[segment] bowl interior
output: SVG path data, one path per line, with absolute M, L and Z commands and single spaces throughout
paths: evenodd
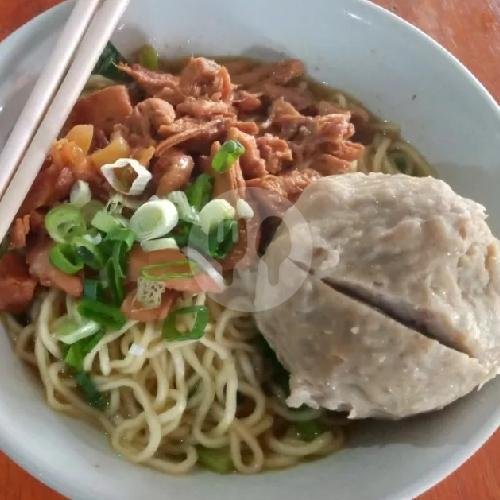
M 361 0 L 323 0 L 275 2 L 260 0 L 245 2 L 186 0 L 174 4 L 156 0 L 132 1 L 114 40 L 126 54 L 147 40 L 167 56 L 198 54 L 221 55 L 242 54 L 260 58 L 297 57 L 305 61 L 312 76 L 349 92 L 380 116 L 401 124 L 404 136 L 418 148 L 457 191 L 484 204 L 490 213 L 490 225 L 500 235 L 500 200 L 496 192 L 500 181 L 500 115 L 496 103 L 465 69 L 427 37 L 386 12 Z M 284 471 L 249 477 L 196 474 L 176 479 L 123 461 L 109 447 L 102 434 L 81 423 L 54 413 L 46 407 L 36 378 L 13 355 L 5 335 L 0 335 L 0 424 L 0 446 L 24 467 L 64 494 L 73 498 L 134 499 L 142 497 L 202 500 L 272 498 L 285 494 L 289 500 L 303 500 L 306 494 L 318 498 L 334 497 L 343 499 L 408 498 L 417 495 L 457 467 L 493 432 L 500 419 L 500 380 L 492 383 L 442 412 L 399 422 L 358 424 L 346 449 L 322 460 Z M 70 1 L 37 18 L 0 44 L 0 145 L 5 140 L 71 8 Z

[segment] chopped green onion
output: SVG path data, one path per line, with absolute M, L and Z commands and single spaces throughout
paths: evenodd
M 208 237 L 208 255 L 216 259 L 221 260 L 227 256 L 239 239 L 239 231 L 238 222 L 230 219 L 226 219 L 210 230 Z
M 253 218 L 255 214 L 253 209 L 249 203 L 244 199 L 239 197 L 236 203 L 236 211 L 238 218 L 245 219 L 251 219 Z
M 123 241 L 115 241 L 113 249 L 111 259 L 119 270 L 119 274 L 123 277 L 125 277 L 125 270 L 127 263 L 127 255 L 131 247 L 129 247 L 127 242 L 122 240 Z
M 188 246 L 196 249 L 202 253 L 210 256 L 209 245 L 209 236 L 203 231 L 199 225 L 190 225 L 186 230 L 187 234 L 182 236 L 187 240 L 183 246 Z
M 184 221 L 180 221 L 174 229 L 169 236 L 173 238 L 176 242 L 177 246 L 180 248 L 187 246 L 191 230 L 193 225 Z
M 124 286 L 124 282 L 119 269 L 117 269 L 112 259 L 109 259 L 104 266 L 101 274 L 103 277 L 103 289 L 107 292 L 106 297 L 106 302 L 108 302 L 112 305 L 117 307 L 122 303 L 125 293 Z
M 116 193 L 111 196 L 106 204 L 106 210 L 113 215 L 121 215 L 123 211 L 123 208 L 128 208 L 134 210 L 136 210 L 143 202 L 139 200 L 132 197 L 127 197 L 120 193 Z
M 117 64 L 121 62 L 126 62 L 126 60 L 111 42 L 108 42 L 100 56 L 91 74 L 98 74 L 115 81 L 130 81 L 130 77 L 117 68 Z
M 110 241 L 123 242 L 129 251 L 132 247 L 136 238 L 134 232 L 129 229 L 121 227 L 113 229 L 106 235 L 106 240 Z
M 72 240 L 72 244 L 79 258 L 83 263 L 88 266 L 95 270 L 101 269 L 104 263 L 103 258 L 98 246 L 91 242 L 92 238 L 86 237 L 87 235 L 77 237 Z
M 213 190 L 213 178 L 207 174 L 201 174 L 190 184 L 186 187 L 185 192 L 189 203 L 195 210 L 200 211 L 207 202 L 211 199 Z
M 173 279 L 189 279 L 194 277 L 199 271 L 199 266 L 194 261 L 187 259 L 179 259 L 168 262 L 144 266 L 141 270 L 141 277 L 146 280 L 151 281 L 165 281 Z
M 90 228 L 87 234 L 83 235 L 82 238 L 88 242 L 94 245 L 98 245 L 103 241 L 103 237 L 101 233 L 96 229 L 94 228 Z
M 188 198 L 185 192 L 181 191 L 172 191 L 166 198 L 171 201 L 176 206 L 178 214 L 180 220 L 188 222 L 198 222 L 198 215 L 196 209 L 190 205 Z
M 325 428 L 322 424 L 317 418 L 312 420 L 300 421 L 294 422 L 295 429 L 299 438 L 304 441 L 309 442 L 313 440 L 325 432 Z
M 219 225 L 223 220 L 230 219 L 234 219 L 235 214 L 235 210 L 231 204 L 225 199 L 212 199 L 201 209 L 199 216 L 199 224 L 203 231 L 208 234 L 212 228 Z
M 201 446 L 197 447 L 198 459 L 198 463 L 202 466 L 212 471 L 222 474 L 231 472 L 234 468 L 231 457 L 230 452 L 228 447 L 212 449 Z
M 138 161 L 132 158 L 121 158 L 110 164 L 103 164 L 100 169 L 102 174 L 110 185 L 117 191 L 122 194 L 135 196 L 143 193 L 147 185 L 152 178 L 152 174 Z
M 101 411 L 105 410 L 108 405 L 108 401 L 104 396 L 97 388 L 95 384 L 88 373 L 78 370 L 73 373 L 73 376 L 86 400 L 89 405 Z
M 75 236 L 84 234 L 86 230 L 86 226 L 85 221 L 79 208 L 68 203 L 66 203 L 52 208 L 45 217 L 45 227 L 51 238 L 58 243 L 63 243 L 68 241 Z
M 90 225 L 92 220 L 96 214 L 98 212 L 104 209 L 104 204 L 97 200 L 91 200 L 81 208 L 81 213 L 84 220 L 87 225 Z
M 101 330 L 93 335 L 82 339 L 70 345 L 66 344 L 61 344 L 61 349 L 64 355 L 64 360 L 67 365 L 77 370 L 83 369 L 83 363 L 85 358 L 104 335 L 104 331 Z
M 95 300 L 84 298 L 79 303 L 77 309 L 82 316 L 95 321 L 104 327 L 116 330 L 124 326 L 126 322 L 126 319 L 122 312 L 118 308 L 104 304 Z
M 227 256 L 239 239 L 239 229 L 238 222 L 232 219 L 226 219 L 211 229 L 208 235 L 202 230 L 200 226 L 186 223 L 184 224 L 179 224 L 171 235 L 176 241 L 179 247 L 189 246 L 208 256 L 218 260 L 222 260 Z
M 77 180 L 74 184 L 71 190 L 70 195 L 70 202 L 74 205 L 80 208 L 82 207 L 91 201 L 91 191 L 88 183 L 82 180 Z
M 66 344 L 72 344 L 82 339 L 92 336 L 100 330 L 100 325 L 95 322 L 96 321 L 86 319 L 80 321 L 75 318 L 68 316 L 64 316 L 59 318 L 55 321 L 53 326 L 55 335 L 59 338 L 60 341 Z
M 97 301 L 101 301 L 103 293 L 103 285 L 101 281 L 93 279 L 85 279 L 83 286 L 83 297 Z
M 154 47 L 148 44 L 144 44 L 139 51 L 139 63 L 144 67 L 148 69 L 153 71 L 158 70 L 159 64 L 159 57 L 158 53 Z
M 233 140 L 229 140 L 224 143 L 219 150 L 214 156 L 212 160 L 212 169 L 218 173 L 223 173 L 230 169 L 235 162 L 239 157 L 245 153 L 245 148 L 242 144 L 237 141 Z
M 106 263 L 104 270 L 106 277 L 106 281 L 107 287 L 111 296 L 111 301 L 113 305 L 119 306 L 123 301 L 125 293 L 124 290 L 124 282 L 123 278 L 120 274 L 119 270 L 116 266 L 111 259 Z
M 104 278 L 102 284 L 102 288 L 107 288 L 109 292 L 111 300 L 114 305 L 120 305 L 124 298 L 124 285 L 126 273 L 127 255 L 133 245 L 135 238 L 134 233 L 128 229 L 124 228 L 113 228 L 99 246 L 100 251 L 105 257 L 105 262 L 103 265 L 101 274 Z
M 148 252 L 161 250 L 168 249 L 177 249 L 179 248 L 177 244 L 176 239 L 172 237 L 161 238 L 152 240 L 148 240 L 141 242 L 141 247 L 144 251 Z
M 162 333 L 165 340 L 170 341 L 197 340 L 203 336 L 205 328 L 208 323 L 209 317 L 209 313 L 207 307 L 199 305 L 195 305 L 177 309 L 169 313 L 163 324 Z M 189 314 L 195 314 L 194 323 L 191 329 L 181 333 L 177 328 L 177 317 L 181 315 L 187 315 Z
M 116 229 L 123 227 L 124 223 L 122 218 L 112 215 L 105 210 L 97 211 L 92 219 L 91 225 L 97 229 L 105 233 L 108 233 Z
M 107 285 L 110 291 L 114 305 L 120 305 L 124 298 L 124 282 L 125 274 L 126 256 L 128 251 L 125 242 L 121 241 L 122 242 L 116 242 L 114 246 L 112 255 L 106 264 L 105 270 Z
M 105 208 L 106 212 L 110 213 L 112 215 L 121 215 L 123 210 L 123 205 L 122 201 L 123 195 L 119 193 L 117 193 L 111 197 L 106 204 Z
M 80 271 L 84 266 L 83 262 L 76 250 L 74 246 L 64 243 L 58 243 L 52 247 L 49 253 L 49 260 L 52 265 L 64 273 L 72 275 Z
M 172 230 L 176 225 L 178 221 L 178 215 L 175 205 L 170 201 L 166 199 L 156 199 L 147 202 L 140 206 L 133 215 L 130 220 L 130 226 L 139 241 L 154 239 L 164 236 Z

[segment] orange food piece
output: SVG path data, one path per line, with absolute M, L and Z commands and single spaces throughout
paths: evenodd
M 13 252 L 7 252 L 0 260 L 0 311 L 4 311 L 12 313 L 19 313 L 25 311 L 32 301 L 37 282 L 34 278 L 29 275 L 28 268 L 24 259 L 20 254 Z
M 169 262 L 178 261 L 185 262 L 185 269 L 182 263 L 181 265 L 175 268 L 181 272 L 184 271 L 189 272 L 190 268 L 189 262 L 186 256 L 178 250 L 174 249 L 168 249 L 149 252 L 144 251 L 136 245 L 129 254 L 128 271 L 128 277 L 129 281 L 136 282 L 140 276 L 142 268 L 149 265 L 160 264 L 168 264 Z M 199 273 L 191 278 L 176 278 L 163 281 L 167 289 L 171 289 L 183 292 L 193 293 L 210 292 L 221 292 L 221 287 L 207 273 Z
M 30 213 L 15 219 L 11 226 L 10 233 L 10 246 L 15 249 L 24 248 L 26 245 L 27 234 L 28 235 L 30 231 Z
M 228 132 L 228 139 L 237 141 L 243 145 L 245 149 L 245 153 L 241 157 L 239 161 L 244 177 L 248 179 L 258 177 L 263 177 L 268 173 L 266 169 L 266 164 L 260 153 L 255 137 L 242 131 L 235 127 L 231 127 Z
M 213 279 L 208 274 L 200 273 L 191 278 L 187 279 L 178 278 L 180 279 L 173 279 L 164 281 L 165 286 L 169 289 L 195 294 L 200 293 L 218 293 L 222 291 L 222 287 Z
M 92 93 L 79 99 L 73 108 L 65 126 L 65 130 L 79 124 L 90 124 L 103 131 L 108 134 L 112 132 L 114 125 L 118 123 L 123 123 L 132 112 L 132 107 L 128 90 L 124 85 L 114 85 Z
M 82 278 L 78 275 L 69 275 L 62 272 L 51 264 L 49 258 L 49 253 L 53 245 L 51 241 L 46 240 L 36 245 L 27 252 L 26 260 L 29 266 L 29 271 L 32 276 L 36 277 L 43 286 L 49 287 L 53 286 L 60 289 L 69 295 L 76 297 L 81 296 L 83 289 Z
M 156 194 L 159 196 L 165 196 L 173 191 L 182 189 L 186 186 L 190 179 L 194 164 L 192 157 L 183 153 L 174 147 L 156 159 L 152 166 L 153 182 L 156 187 Z
M 75 179 L 71 169 L 54 164 L 49 164 L 44 166 L 37 176 L 32 186 L 20 208 L 18 214 L 20 216 L 30 213 L 42 207 L 52 207 L 56 202 L 61 201 L 69 196 L 70 191 Z
M 94 133 L 94 126 L 87 124 L 81 124 L 79 125 L 75 125 L 66 135 L 67 140 L 74 143 L 81 149 L 84 154 L 88 153 L 92 144 L 93 137 Z
M 142 268 L 149 265 L 159 264 L 182 260 L 187 260 L 184 254 L 178 250 L 174 249 L 169 249 L 146 252 L 139 246 L 134 246 L 129 255 L 128 266 L 128 280 L 134 282 L 140 277 Z
M 173 290 L 167 290 L 163 293 L 161 303 L 157 308 L 146 308 L 139 303 L 136 299 L 136 288 L 128 293 L 121 307 L 123 314 L 129 319 L 143 322 L 159 320 L 165 319 L 179 295 L 179 293 Z

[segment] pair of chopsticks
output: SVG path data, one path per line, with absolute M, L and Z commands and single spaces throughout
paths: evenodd
M 38 173 L 52 144 L 57 137 L 74 104 L 84 87 L 93 68 L 128 4 L 130 0 L 78 0 L 64 28 L 50 59 L 39 77 L 29 98 L 0 155 L 0 242 L 6 236 L 9 227 Z

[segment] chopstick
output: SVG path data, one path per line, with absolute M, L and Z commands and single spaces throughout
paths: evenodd
M 72 12 L 56 44 L 49 60 L 38 79 L 21 113 L 0 154 L 0 196 L 3 194 L 13 174 L 43 117 L 67 69 L 68 63 L 71 59 L 98 5 L 100 0 L 79 0 Z
M 104 0 L 97 5 L 90 23 L 82 33 L 81 40 L 64 77 L 52 99 L 48 105 L 36 131 L 27 146 L 15 171 L 0 201 L 0 240 L 4 238 L 14 217 L 37 175 L 53 142 L 57 138 L 58 134 L 78 97 L 83 89 L 88 78 L 100 55 L 128 4 L 130 0 Z M 77 8 L 79 13 L 83 9 L 82 4 L 91 0 L 80 0 L 74 10 L 70 19 Z M 15 147 L 9 146 L 18 151 L 21 146 Z M 42 92 L 42 85 L 36 92 Z M 11 161 L 10 166 L 15 162 Z M 32 127 L 36 129 L 36 124 Z

